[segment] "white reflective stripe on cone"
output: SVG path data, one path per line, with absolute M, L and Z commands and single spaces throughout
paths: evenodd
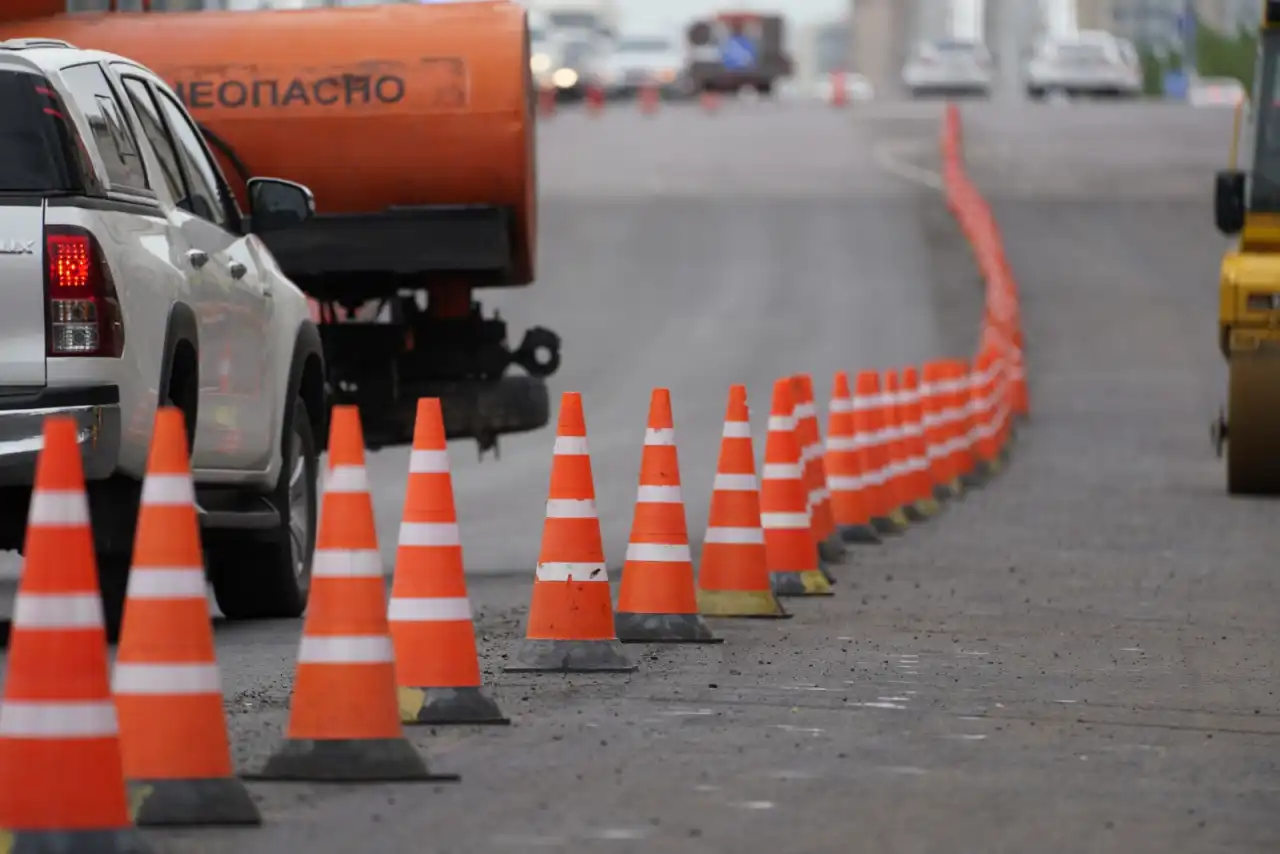
M 686 563 L 691 561 L 690 547 L 685 544 L 634 543 L 628 543 L 626 554 L 626 561 L 670 563 Z
M 777 530 L 788 529 L 807 529 L 810 525 L 808 514 L 803 512 L 792 513 L 770 512 L 761 514 L 762 528 Z
M 381 558 L 378 552 L 372 549 L 349 550 L 331 549 L 318 549 L 314 552 L 312 571 L 312 578 L 372 578 L 384 576 L 384 570 Z
M 748 422 L 743 422 L 732 421 L 725 422 L 722 433 L 722 438 L 751 438 L 750 426 Z
M 796 426 L 796 420 L 794 417 L 782 416 L 770 416 L 768 422 L 768 431 L 793 431 Z
M 398 545 L 414 547 L 438 547 L 461 546 L 459 526 L 455 523 L 436 523 L 402 522 L 399 530 Z
M 28 508 L 28 526 L 79 526 L 89 524 L 89 511 L 85 493 L 80 490 L 54 490 L 38 489 L 33 492 Z
M 764 531 L 760 528 L 726 527 L 713 527 L 707 529 L 704 539 L 703 544 L 745 545 L 764 544 Z
M 759 482 L 755 474 L 731 474 L 717 473 L 713 482 L 713 491 L 759 491 Z
M 221 686 L 217 664 L 178 664 L 116 663 L 112 683 L 113 691 L 118 694 L 165 695 L 180 695 L 221 694 Z
M 765 480 L 791 480 L 803 478 L 803 467 L 799 464 L 784 464 L 768 463 L 763 466 L 762 478 Z
M 472 612 L 468 597 L 405 598 L 397 597 L 391 599 L 388 612 L 388 619 L 392 622 L 444 622 L 467 621 L 472 620 Z
M 538 564 L 536 571 L 536 577 L 537 581 L 561 582 L 608 582 L 606 564 L 600 563 L 547 562 Z
M 413 450 L 410 455 L 409 474 L 434 474 L 449 473 L 449 460 L 447 452 L 443 450 Z
M 207 580 L 203 568 L 186 568 L 135 566 L 130 571 L 127 583 L 127 597 L 141 599 L 166 599 L 207 598 Z
M 553 453 L 557 455 L 580 456 L 589 454 L 588 449 L 587 440 L 585 436 L 558 436 L 555 440 Z
M 392 663 L 394 656 L 391 640 L 386 636 L 363 636 L 304 636 L 300 646 L 298 660 L 298 664 L 371 664 Z
M 675 446 L 675 436 L 673 428 L 647 428 L 644 441 L 644 444 L 648 446 Z
M 7 699 L 0 707 L 0 737 L 15 738 L 98 738 L 116 736 L 118 731 L 114 701 L 64 701 L 56 702 Z
M 830 476 L 829 481 L 832 490 L 836 492 L 847 492 L 858 491 L 870 484 L 865 476 Z
M 195 497 L 193 484 L 189 474 L 147 474 L 144 478 L 140 502 L 144 505 L 159 506 L 181 506 L 194 504 Z
M 637 503 L 682 503 L 682 492 L 680 486 L 659 486 L 641 485 L 638 490 Z
M 598 514 L 594 499 L 551 499 L 546 502 L 546 518 L 596 518 Z
M 74 629 L 95 628 L 103 625 L 103 608 L 98 593 L 50 594 L 20 592 L 15 601 L 12 622 L 13 628 L 46 629 Z
M 366 467 L 360 465 L 339 465 L 328 470 L 324 476 L 323 493 L 360 493 L 369 491 L 369 484 Z

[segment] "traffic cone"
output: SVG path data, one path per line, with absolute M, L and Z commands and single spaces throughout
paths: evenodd
M 918 369 L 909 365 L 902 371 L 902 387 L 899 399 L 902 415 L 902 426 L 904 433 L 904 448 L 908 470 L 905 479 L 909 501 L 907 508 L 908 518 L 916 517 L 922 521 L 934 517 L 941 509 L 934 495 L 924 431 Z
M 329 465 L 324 484 L 318 538 L 313 561 L 312 583 L 299 651 L 286 742 L 266 763 L 260 779 L 341 782 L 457 780 L 457 775 L 432 775 L 422 757 L 404 736 L 398 709 L 393 648 L 389 634 L 383 568 L 378 549 L 358 408 L 340 404 L 332 409 L 328 447 Z
M 495 702 L 483 691 L 471 609 L 468 594 L 440 401 L 435 398 L 422 398 L 418 401 L 408 481 L 387 620 L 395 653 L 400 719 L 405 724 L 509 724 Z
M 864 477 L 869 485 L 872 505 L 872 526 L 881 535 L 901 534 L 909 525 L 898 500 L 895 473 L 894 446 L 896 434 L 893 397 L 883 389 L 880 375 L 873 371 L 863 371 L 857 375 L 854 402 L 854 420 L 856 433 L 863 448 Z
M 846 371 L 837 371 L 834 378 L 832 395 L 829 407 L 828 426 L 824 460 L 828 473 L 833 517 L 841 537 L 848 542 L 875 544 L 883 541 L 871 522 L 872 501 L 863 463 L 865 446 L 855 428 L 854 405 Z
M 631 672 L 638 668 L 627 657 L 617 637 L 598 517 L 581 397 L 576 391 L 562 394 L 541 548 L 528 616 L 525 640 L 515 649 L 514 662 L 503 669 L 518 672 Z
M 834 584 L 835 578 L 827 567 L 827 562 L 840 562 L 846 555 L 846 548 L 837 533 L 831 505 L 824 458 L 822 437 L 819 429 L 811 376 L 799 373 L 791 378 L 793 398 L 795 402 L 796 436 L 801 448 L 801 460 L 808 497 L 808 508 L 811 518 L 811 529 L 819 555 L 819 565 L 828 582 Z
M 538 102 L 540 115 L 547 118 L 553 117 L 557 112 L 556 92 L 555 88 L 551 86 L 540 86 L 538 92 Z
M 719 108 L 719 97 L 717 93 L 713 91 L 704 89 L 700 95 L 700 104 L 704 112 L 709 114 L 713 114 L 717 112 Z
M 831 105 L 836 108 L 842 108 L 847 106 L 849 101 L 849 97 L 846 78 L 844 72 L 840 70 L 832 71 L 830 78 L 831 84 Z
M 141 826 L 209 825 L 259 825 L 262 819 L 243 782 L 234 774 L 208 600 L 183 413 L 172 406 L 157 410 L 142 494 L 113 683 L 120 730 L 124 774 L 131 790 L 135 823 Z
M 602 112 L 604 107 L 604 96 L 602 88 L 596 82 L 587 84 L 585 96 L 588 113 L 594 116 Z
M 776 595 L 784 596 L 833 595 L 833 589 L 819 568 L 817 548 L 813 538 L 799 443 L 796 437 L 795 406 L 789 378 L 775 381 L 767 436 L 761 496 L 761 520 L 765 535 L 766 557 Z
M 887 489 L 895 514 L 909 522 L 920 520 L 911 506 L 912 501 L 909 491 L 909 479 L 910 463 L 907 449 L 900 375 L 897 370 L 887 370 L 884 375 L 884 394 L 888 444 L 890 456 L 887 483 Z
M 985 482 L 1000 470 L 999 453 L 995 438 L 996 403 L 994 361 L 990 350 L 984 348 L 974 360 L 971 375 L 971 402 L 975 415 L 973 448 L 976 459 L 975 471 Z
M 974 392 L 974 375 L 971 364 L 960 358 L 950 361 L 950 370 L 957 390 L 956 401 L 959 417 L 957 436 L 957 443 L 962 450 L 958 455 L 958 465 L 961 481 L 966 489 L 976 488 L 982 485 L 985 479 L 978 469 L 976 443 L 979 431 L 977 403 Z
M 615 623 L 618 638 L 624 642 L 680 642 L 720 643 L 723 639 L 715 638 L 698 611 L 694 572 L 690 552 L 669 389 L 659 388 L 653 390 L 642 456 L 637 502 L 622 576 Z
M 76 424 L 71 418 L 46 418 L 28 513 L 23 568 L 14 605 L 3 701 L 0 705 L 0 850 L 81 854 L 141 854 L 150 850 L 130 821 L 115 708 L 109 687 L 106 637 Z
M 761 523 L 760 498 L 745 386 L 733 385 L 730 390 L 699 573 L 697 595 L 700 612 L 706 616 L 719 617 L 791 618 L 774 594 L 766 560 L 764 532 Z
M 963 361 L 950 359 L 942 361 L 941 366 L 943 380 L 941 385 L 945 392 L 942 399 L 944 439 L 946 449 L 945 464 L 945 476 L 949 479 L 951 491 L 958 497 L 962 497 L 965 491 L 963 477 L 971 467 L 966 369 Z
M 923 369 L 920 390 L 923 429 L 933 495 L 938 501 L 950 501 L 960 496 L 960 490 L 951 468 L 951 458 L 953 454 L 953 415 L 949 404 L 950 386 L 944 361 L 933 361 L 926 364 Z
M 658 111 L 660 104 L 660 94 L 656 85 L 651 83 L 647 83 L 641 86 L 639 93 L 639 106 L 642 114 L 651 115 Z

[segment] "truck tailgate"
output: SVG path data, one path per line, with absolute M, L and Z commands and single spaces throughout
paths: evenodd
M 25 199 L 19 204 L 10 204 L 0 195 L 0 387 L 43 387 L 46 381 L 46 333 L 43 234 L 44 209 L 40 202 Z

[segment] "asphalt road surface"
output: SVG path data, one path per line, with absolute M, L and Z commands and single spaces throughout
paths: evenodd
M 629 647 L 642 664 L 637 674 L 602 677 L 503 675 L 502 659 L 519 636 L 536 558 L 552 443 L 550 431 L 503 442 L 501 461 L 477 461 L 471 445 L 451 448 L 487 686 L 514 721 L 512 728 L 411 730 L 436 770 L 461 773 L 461 784 L 369 787 L 253 784 L 268 823 L 261 829 L 151 833 L 170 852 L 620 852 L 820 854 L 835 852 L 1275 852 L 1280 841 L 1276 767 L 1275 624 L 1279 536 L 1273 504 L 1228 499 L 1206 428 L 1226 386 L 1214 343 L 1216 262 L 1224 243 L 1210 227 L 1211 170 L 1226 158 L 1227 114 L 1156 107 L 989 105 L 965 107 L 972 172 L 995 205 L 1024 298 L 1034 415 L 1004 476 L 895 543 L 857 550 L 831 600 L 794 602 L 793 621 L 714 624 L 727 643 L 716 647 Z M 811 370 L 824 392 L 834 369 L 880 368 L 973 348 L 981 293 L 970 259 L 936 192 L 937 107 L 876 105 L 841 114 L 814 105 L 753 104 L 710 115 L 675 107 L 650 120 L 620 109 L 596 120 L 566 111 L 542 129 L 541 281 L 495 300 L 514 326 L 548 324 L 565 336 L 565 362 L 553 388 L 583 392 L 607 552 L 615 579 L 627 537 L 649 390 L 671 387 L 690 524 L 696 540 L 703 530 L 727 385 L 747 382 L 759 438 L 775 376 Z M 238 765 L 256 769 L 284 730 L 299 624 L 219 625 L 218 644 Z M 390 568 L 407 456 L 401 451 L 372 456 L 380 539 Z

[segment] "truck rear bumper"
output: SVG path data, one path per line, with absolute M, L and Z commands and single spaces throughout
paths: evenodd
M 0 395 L 0 486 L 30 485 L 33 481 L 37 457 L 43 445 L 43 427 L 46 419 L 53 416 L 71 418 L 77 426 L 77 441 L 81 450 L 86 480 L 106 479 L 115 471 L 122 437 L 122 423 L 118 389 L 114 387 L 74 390 L 45 390 L 28 395 Z

